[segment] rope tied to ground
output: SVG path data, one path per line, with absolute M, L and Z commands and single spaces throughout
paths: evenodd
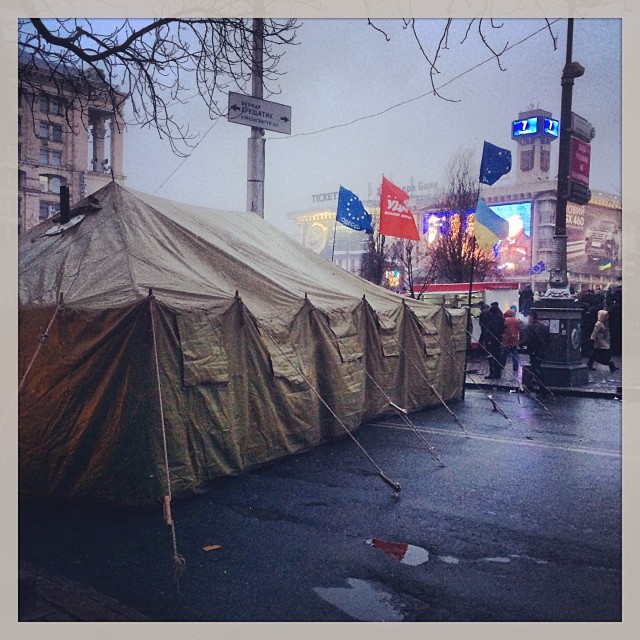
M 43 334 L 40 334 L 37 339 L 38 343 L 36 350 L 31 359 L 19 384 L 18 393 L 21 393 L 35 361 L 42 347 L 49 336 L 49 332 L 56 318 L 58 313 L 64 306 L 62 292 L 59 295 L 59 301 L 49 322 Z
M 445 350 L 450 357 L 455 366 L 460 370 L 461 369 L 465 377 L 468 376 L 465 365 L 461 366 L 457 361 L 454 352 L 448 348 L 446 344 L 439 339 L 437 335 L 431 332 L 418 316 L 416 316 L 417 321 L 427 334 L 435 339 L 440 347 Z M 473 377 L 469 376 L 471 380 L 486 397 L 492 402 L 493 410 L 499 412 L 511 425 L 512 423 L 510 419 L 497 403 L 494 398 L 481 388 L 477 381 L 474 380 Z M 443 308 L 446 314 L 445 316 L 451 326 L 453 326 L 451 317 L 447 310 Z
M 414 368 L 427 385 L 432 392 L 438 399 L 442 405 L 453 418 L 455 422 L 459 425 L 466 435 L 469 436 L 468 432 L 465 426 L 447 404 L 435 387 L 431 383 L 418 366 L 407 353 L 401 343 L 397 340 L 396 336 L 392 334 L 393 339 L 407 360 Z M 380 324 L 385 330 L 390 331 L 384 324 L 379 314 L 377 314 L 378 320 Z
M 397 413 L 406 425 L 413 431 L 416 436 L 427 449 L 432 456 L 444 466 L 446 466 L 435 450 L 435 449 L 418 430 L 411 420 L 408 418 L 406 409 L 402 408 L 392 401 L 390 397 L 378 383 L 368 370 L 349 348 L 343 340 L 333 332 L 340 344 L 351 357 L 358 363 L 365 374 L 372 382 L 375 386 L 386 399 L 391 407 L 395 409 Z
M 149 294 L 152 333 L 159 406 L 160 413 L 165 472 L 166 490 L 167 492 L 163 499 L 163 511 L 165 522 L 170 528 L 173 554 L 172 559 L 173 563 L 174 577 L 179 592 L 180 587 L 179 582 L 180 578 L 184 572 L 186 566 L 186 562 L 183 556 L 178 553 L 175 525 L 171 512 L 171 504 L 172 498 L 166 427 L 162 395 L 160 372 L 156 333 L 156 320 L 154 311 L 155 299 L 150 289 Z
M 309 388 L 331 414 L 339 424 L 377 470 L 381 479 L 393 488 L 397 493 L 402 489 L 400 484 L 388 478 L 378 464 L 372 458 L 353 434 L 315 388 L 301 369 L 297 366 L 265 327 L 261 324 L 261 329 L 273 343 L 282 355 L 296 372 L 301 376 Z

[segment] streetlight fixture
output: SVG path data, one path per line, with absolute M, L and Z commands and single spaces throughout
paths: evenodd
M 581 347 L 581 308 L 577 307 L 570 291 L 567 263 L 567 241 L 566 218 L 567 203 L 572 185 L 570 179 L 572 123 L 572 92 L 575 79 L 584 75 L 585 69 L 581 64 L 572 60 L 573 26 L 573 18 L 568 18 L 566 60 L 562 75 L 562 85 L 558 173 L 553 262 L 551 266 L 548 287 L 546 291 L 534 305 L 541 319 L 548 323 L 550 331 L 550 341 L 547 355 L 543 363 L 543 371 L 548 385 L 564 387 L 584 384 L 588 384 L 588 371 L 586 365 L 582 364 Z

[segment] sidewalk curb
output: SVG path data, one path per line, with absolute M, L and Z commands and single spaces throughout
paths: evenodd
M 18 622 L 147 622 L 152 621 L 139 612 L 92 588 L 23 561 L 19 559 L 18 592 Z
M 616 387 L 615 391 L 580 389 L 573 387 L 568 388 L 558 387 L 549 387 L 550 391 L 555 395 L 575 397 L 587 397 L 613 399 L 622 400 L 622 387 Z M 519 386 L 504 384 L 492 384 L 481 382 L 474 383 L 472 382 L 465 382 L 465 389 L 479 389 L 491 391 L 496 391 L 509 392 L 513 391 L 517 392 L 520 390 Z

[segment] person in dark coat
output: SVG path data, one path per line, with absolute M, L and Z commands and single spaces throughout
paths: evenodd
M 486 348 L 489 354 L 489 375 L 484 377 L 488 379 L 500 379 L 503 367 L 502 346 L 502 339 L 504 332 L 504 318 L 499 306 L 498 302 L 492 302 L 488 312 L 486 326 Z
M 531 284 L 527 284 L 524 290 L 521 291 L 519 297 L 519 310 L 524 316 L 528 316 L 530 312 L 531 306 L 534 300 L 534 294 L 531 288 Z
M 482 348 L 486 348 L 487 342 L 487 329 L 486 331 L 488 317 L 489 307 L 486 303 L 482 302 L 480 304 L 480 309 L 481 309 L 478 320 L 480 329 L 479 344 Z
M 542 360 L 546 355 L 549 339 L 549 330 L 548 326 L 540 321 L 537 311 L 535 309 L 530 312 L 530 320 L 523 333 L 520 345 L 525 348 L 529 357 L 531 370 L 533 377 L 532 388 L 542 397 L 548 396 L 549 392 L 546 385 L 542 369 Z

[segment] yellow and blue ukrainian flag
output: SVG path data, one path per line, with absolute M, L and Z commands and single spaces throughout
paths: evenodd
M 508 221 L 496 214 L 486 203 L 482 198 L 479 198 L 476 206 L 474 226 L 474 233 L 477 245 L 489 254 L 493 254 L 493 249 L 496 243 L 508 236 L 509 225 Z

